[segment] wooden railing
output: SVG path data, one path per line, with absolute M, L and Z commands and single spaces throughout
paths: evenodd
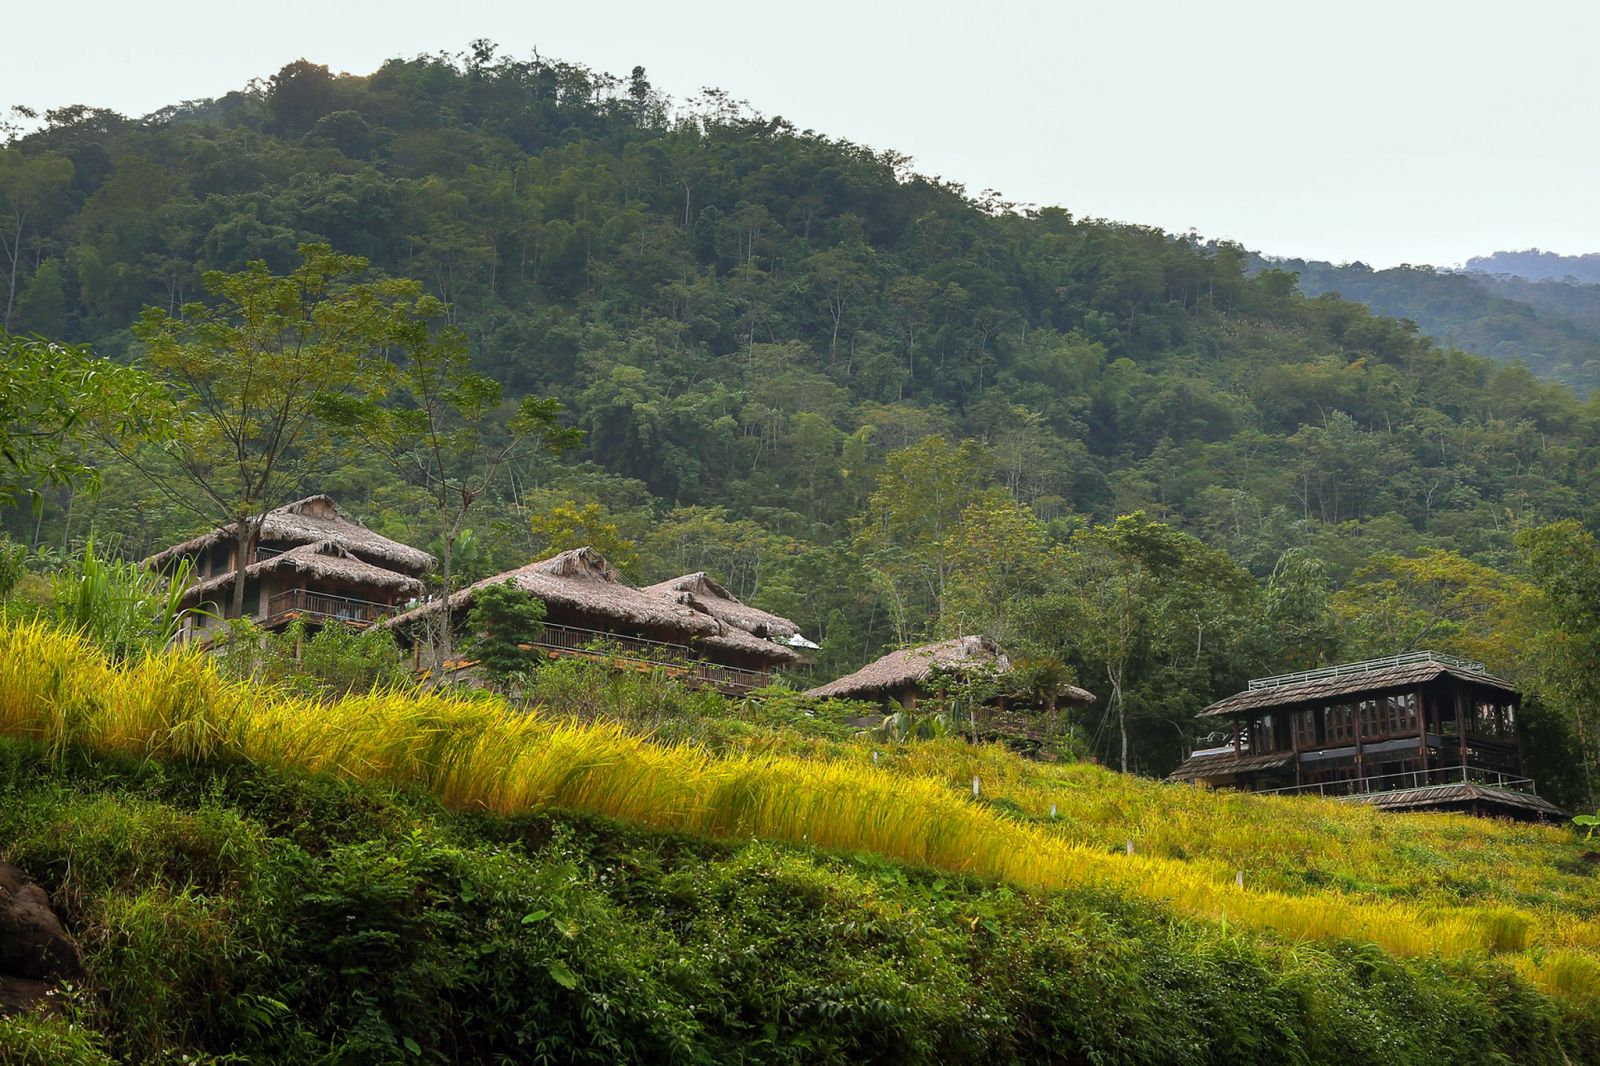
M 1356 777 L 1257 791 L 1264 794 L 1290 795 L 1295 794 L 1314 794 L 1328 796 L 1340 796 L 1426 788 L 1435 786 L 1462 783 L 1478 784 L 1512 791 L 1536 793 L 1533 779 L 1506 772 L 1471 765 L 1432 768 L 1428 770 L 1406 771 L 1387 774 Z
M 356 626 L 367 626 L 391 614 L 395 608 L 389 605 L 348 597 L 327 594 L 306 589 L 289 589 L 269 597 L 263 623 L 268 624 L 287 619 L 299 617 L 320 621 L 335 620 Z
M 1249 680 L 1247 689 L 1256 690 L 1274 688 L 1373 672 L 1417 663 L 1434 662 L 1479 674 L 1486 672 L 1484 664 L 1426 650 L 1399 654 L 1387 657 Z
M 743 692 L 770 684 L 771 674 L 767 672 L 707 662 L 688 646 L 561 625 L 545 624 L 538 638 L 529 649 L 542 649 L 559 656 L 581 657 L 613 662 L 618 666 L 661 670 L 673 677 L 690 683 L 732 692 Z

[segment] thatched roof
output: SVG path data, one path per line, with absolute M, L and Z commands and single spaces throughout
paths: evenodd
M 1385 810 L 1399 811 L 1462 807 L 1510 808 L 1506 813 L 1524 815 L 1553 820 L 1563 820 L 1569 817 L 1568 813 L 1542 797 L 1532 793 L 1500 788 L 1469 782 L 1457 782 L 1412 789 L 1354 794 L 1348 797 L 1349 801 L 1364 803 Z
M 703 572 L 695 572 L 645 587 L 642 591 L 697 608 L 725 623 L 757 637 L 778 640 L 789 638 L 799 633 L 799 625 L 788 619 L 744 604 L 725 587 Z
M 806 694 L 811 696 L 843 698 L 872 698 L 886 691 L 924 682 L 936 667 L 959 670 L 988 665 L 1002 672 L 1010 669 L 1010 661 L 994 641 L 984 636 L 971 635 L 892 652 L 849 675 L 810 690 Z M 1092 694 L 1083 693 L 1087 700 L 1093 700 Z
M 330 497 L 320 494 L 299 500 L 268 512 L 263 523 L 260 536 L 261 543 L 287 543 L 309 545 L 332 540 L 360 559 L 418 577 L 432 568 L 436 560 L 428 553 L 379 535 L 356 520 L 340 512 Z M 231 524 L 168 548 L 144 560 L 147 569 L 164 570 L 181 558 L 199 553 L 216 543 L 233 538 L 235 527 Z
M 1199 713 L 1206 717 L 1228 717 L 1266 710 L 1316 704 L 1344 696 L 1409 690 L 1446 676 L 1511 693 L 1516 689 L 1508 682 L 1448 661 L 1428 660 L 1346 674 L 1311 679 L 1303 682 L 1248 689 L 1212 704 Z
M 698 643 L 705 647 L 759 656 L 775 663 L 789 664 L 798 661 L 799 655 L 790 648 L 751 634 L 736 626 L 723 625 L 720 634 L 701 638 Z
M 614 625 L 654 631 L 684 645 L 757 655 L 777 664 L 797 661 L 797 653 L 722 620 L 706 609 L 698 598 L 686 601 L 634 588 L 622 582 L 605 558 L 594 549 L 584 546 L 475 583 L 450 596 L 451 615 L 468 607 L 479 589 L 508 581 L 546 603 L 597 617 Z M 434 601 L 393 617 L 383 624 L 401 629 L 440 609 L 444 601 Z
M 1289 765 L 1296 759 L 1293 753 L 1272 753 L 1260 755 L 1245 753 L 1236 753 L 1230 748 L 1225 751 L 1193 754 L 1167 776 L 1169 781 L 1194 781 L 1210 777 L 1279 768 Z
M 336 541 L 327 540 L 300 546 L 250 565 L 245 570 L 247 582 L 269 572 L 291 571 L 326 580 L 339 580 L 414 595 L 423 591 L 423 583 L 414 577 L 368 563 L 352 554 Z M 234 573 L 230 571 L 188 587 L 184 594 L 184 604 L 201 603 L 212 594 L 232 587 Z
M 477 582 L 451 595 L 449 602 L 452 614 L 468 607 L 480 588 L 509 581 L 544 602 L 634 627 L 666 631 L 687 643 L 690 638 L 721 635 L 723 627 L 709 614 L 655 595 L 649 595 L 622 582 L 601 554 L 584 546 Z M 386 624 L 395 628 L 407 626 L 418 619 L 439 610 L 444 601 L 436 600 L 390 619 Z

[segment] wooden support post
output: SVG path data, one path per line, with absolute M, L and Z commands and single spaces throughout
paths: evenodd
M 1414 696 L 1416 711 L 1418 719 L 1419 739 L 1420 746 L 1419 751 L 1422 774 L 1422 783 L 1426 783 L 1429 769 L 1429 750 L 1427 738 L 1427 720 L 1426 705 L 1424 699 L 1425 694 L 1423 688 L 1419 687 Z
M 1513 695 L 1507 706 L 1512 716 L 1511 729 L 1515 740 L 1517 760 L 1516 775 L 1521 777 L 1524 773 L 1524 759 L 1523 740 L 1520 725 L 1520 700 Z
M 1464 691 L 1458 687 L 1455 692 L 1454 697 L 1459 754 L 1459 766 L 1466 768 L 1468 761 L 1468 743 L 1466 730 L 1465 695 Z
M 1237 718 L 1232 719 L 1233 745 L 1234 751 L 1236 755 L 1241 754 L 1240 727 L 1240 720 Z
M 1303 715 L 1308 717 L 1315 713 L 1306 709 L 1292 712 L 1290 717 L 1291 729 L 1291 742 L 1296 786 L 1303 785 L 1303 779 L 1302 761 L 1300 756 L 1303 749 L 1301 723 Z
M 1364 756 L 1364 738 L 1365 734 L 1362 709 L 1363 701 L 1357 698 L 1351 705 L 1355 734 L 1355 761 L 1357 776 L 1357 787 L 1360 792 L 1366 792 Z

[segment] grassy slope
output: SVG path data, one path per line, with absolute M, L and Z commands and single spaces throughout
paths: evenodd
M 313 1046 L 418 1049 L 447 1058 L 472 1057 L 471 1041 L 524 1056 L 543 1034 L 558 1043 L 639 1054 L 882 1055 L 986 1059 L 1001 1055 L 1176 1059 L 1346 1055 L 1401 1062 L 1440 1038 L 1455 1041 L 1455 1058 L 1566 1052 L 1600 1059 L 1595 1013 L 1596 878 L 1569 834 L 1450 818 L 1387 818 L 1333 804 L 1220 796 L 1121 778 L 1087 767 L 1046 767 L 951 743 L 902 748 L 873 766 L 867 748 L 827 741 L 779 740 L 789 752 L 722 756 L 650 745 L 619 730 L 507 716 L 498 705 L 391 694 L 322 708 L 220 682 L 200 660 L 175 656 L 119 671 L 71 639 L 30 627 L 0 628 L 0 732 L 14 736 L 0 849 L 54 886 L 97 963 L 84 1009 L 118 1052 L 246 1046 L 300 1058 Z M 551 808 L 613 816 L 636 828 L 573 820 Z M 983 803 L 965 791 L 975 770 L 985 782 Z M 545 1020 L 506 1030 L 506 1012 Z

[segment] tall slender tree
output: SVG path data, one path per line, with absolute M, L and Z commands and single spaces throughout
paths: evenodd
M 555 399 L 529 395 L 508 409 L 499 382 L 472 369 L 463 333 L 449 326 L 435 330 L 417 318 L 402 330 L 403 355 L 389 373 L 396 403 L 346 402 L 335 405 L 345 423 L 361 428 L 364 442 L 378 450 L 405 478 L 427 492 L 433 507 L 441 550 L 441 593 L 446 600 L 454 590 L 454 553 L 470 511 L 488 493 L 509 463 L 537 451 L 560 453 L 579 444 L 582 431 L 561 426 L 558 419 L 563 406 Z M 436 636 L 445 655 L 451 648 L 449 624 Z
M 288 501 L 329 445 L 328 434 L 317 432 L 327 400 L 334 395 L 361 395 L 376 385 L 383 355 L 407 336 L 405 325 L 432 310 L 416 281 L 355 282 L 368 263 L 362 258 L 334 253 L 327 245 L 303 245 L 300 264 L 285 276 L 272 275 L 261 261 L 236 274 L 208 273 L 202 279 L 215 304 L 187 304 L 176 318 L 157 308 L 147 309 L 135 327 L 151 374 L 167 386 L 164 398 L 151 394 L 139 402 L 171 405 L 159 446 L 136 446 L 109 440 L 118 453 L 175 501 L 202 519 L 231 527 L 235 541 L 235 576 L 228 616 L 241 616 L 244 608 L 244 571 L 267 512 Z

